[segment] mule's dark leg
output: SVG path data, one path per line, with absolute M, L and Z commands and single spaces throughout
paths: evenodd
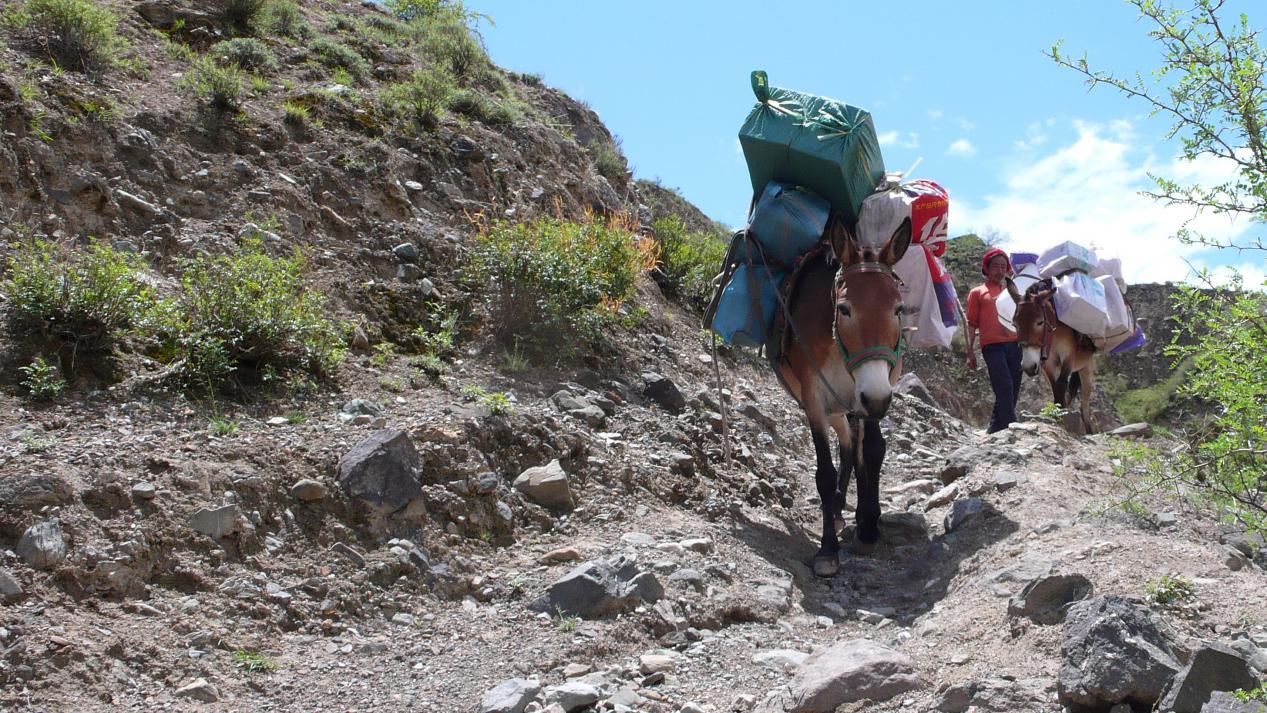
M 835 517 L 838 511 L 837 501 L 838 481 L 837 473 L 832 461 L 831 449 L 825 431 L 820 427 L 811 429 L 817 464 L 815 478 L 817 490 L 820 498 L 823 519 L 822 534 L 819 551 L 815 555 L 813 561 L 813 570 L 816 575 L 826 577 L 835 575 L 839 568 L 838 554 L 839 544 L 835 527 Z
M 860 554 L 867 554 L 871 552 L 879 538 L 879 528 L 881 512 L 879 498 L 879 482 L 881 469 L 886 451 L 886 444 L 878 420 L 864 420 L 863 425 L 864 432 L 861 445 L 862 451 L 862 462 L 857 470 L 858 490 L 858 502 L 856 512 L 857 536 L 856 548 Z
M 854 453 L 853 448 L 840 441 L 839 446 L 838 498 L 837 507 L 837 519 L 843 521 L 843 515 L 847 500 L 847 494 L 849 490 L 849 485 L 853 472 Z
M 1068 365 L 1063 365 L 1059 375 L 1052 383 L 1053 393 L 1053 400 L 1058 406 L 1065 407 L 1068 405 L 1068 393 L 1069 369 Z

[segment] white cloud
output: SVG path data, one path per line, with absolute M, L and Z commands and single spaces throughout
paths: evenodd
M 976 153 L 976 148 L 966 139 L 958 139 L 950 144 L 947 150 L 947 154 L 955 156 L 970 157 Z
M 1200 253 L 1200 248 L 1182 245 L 1171 237 L 1186 224 L 1190 229 L 1223 241 L 1239 237 L 1249 226 L 1248 221 L 1209 214 L 1195 214 L 1191 208 L 1163 205 L 1139 193 L 1152 187 L 1148 173 L 1209 186 L 1225 181 L 1235 170 L 1230 163 L 1211 158 L 1191 163 L 1176 159 L 1160 159 L 1134 145 L 1137 136 L 1129 122 L 1120 121 L 1105 125 L 1076 122 L 1077 139 L 1008 173 L 1004 191 L 985 197 L 980 206 L 952 202 L 957 232 L 982 231 L 990 227 L 1010 235 L 1006 248 L 1036 253 L 1068 239 L 1097 249 L 1102 255 L 1121 258 L 1127 282 L 1184 281 L 1190 274 L 1189 264 L 1211 268 L 1231 260 Z
M 935 120 L 941 118 L 944 114 L 943 110 L 938 109 L 928 111 L 928 115 L 930 118 Z
M 914 149 L 919 147 L 919 134 L 915 132 L 909 132 L 905 134 L 897 131 L 889 131 L 881 133 L 877 137 L 878 141 L 881 146 L 896 146 L 901 148 Z

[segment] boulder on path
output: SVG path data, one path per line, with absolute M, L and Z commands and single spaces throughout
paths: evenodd
M 1267 713 L 1267 702 L 1259 701 L 1243 701 L 1231 693 L 1220 691 L 1216 691 L 1211 694 L 1209 701 L 1201 708 L 1201 713 Z
M 53 518 L 39 522 L 26 529 L 21 537 L 17 547 L 17 552 L 33 569 L 50 569 L 62 563 L 66 559 L 67 550 L 58 518 Z
M 481 700 L 479 711 L 483 713 L 522 713 L 527 707 L 541 692 L 541 687 L 537 679 L 530 679 L 512 678 L 502 682 L 485 693 Z
M 1214 691 L 1230 692 L 1238 689 L 1251 690 L 1257 687 L 1259 683 L 1248 663 L 1236 650 L 1218 643 L 1206 643 L 1193 654 L 1188 665 L 1174 677 L 1161 699 L 1160 710 L 1176 713 L 1201 713 Z
M 946 532 L 953 532 L 960 529 L 970 522 L 978 518 L 984 510 L 984 501 L 976 497 L 970 497 L 965 499 L 954 502 L 950 511 L 944 518 L 944 528 Z
M 422 495 L 418 474 L 422 466 L 422 459 L 405 432 L 399 429 L 384 429 L 373 434 L 355 446 L 339 460 L 337 483 L 348 495 L 374 508 L 389 511 L 398 511 Z
M 1093 590 L 1093 584 L 1082 574 L 1070 574 L 1039 577 L 1029 582 L 1009 603 L 1008 615 L 1018 617 L 1025 617 L 1041 625 L 1053 625 L 1064 621 L 1068 607 L 1074 602 L 1088 598 Z
M 833 713 L 840 705 L 865 699 L 880 702 L 918 688 L 922 683 L 915 670 L 913 661 L 906 655 L 870 640 L 855 639 L 840 642 L 814 652 L 801 664 L 789 686 L 791 706 L 786 710 L 790 713 Z
M 1073 708 L 1103 709 L 1122 702 L 1150 707 L 1157 702 L 1170 679 L 1180 670 L 1169 641 L 1145 606 L 1118 596 L 1106 595 L 1074 603 L 1069 609 L 1063 631 L 1062 658 L 1057 684 L 1060 703 Z
M 532 501 L 553 510 L 571 510 L 575 503 L 570 488 L 569 476 L 556 458 L 547 465 L 526 469 L 513 482 L 513 486 Z
M 643 383 L 643 393 L 647 398 L 672 412 L 677 413 L 685 409 L 686 405 L 686 399 L 677 386 L 671 379 L 654 372 L 646 372 L 641 375 Z
M 529 606 L 531 610 L 539 612 L 572 614 L 586 618 L 598 618 L 615 614 L 641 602 L 654 603 L 664 595 L 663 587 L 653 574 L 641 571 L 630 556 L 618 555 L 613 557 L 588 562 L 580 565 L 552 584 L 544 595 Z

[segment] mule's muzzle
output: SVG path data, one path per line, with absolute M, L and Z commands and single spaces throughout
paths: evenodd
M 858 400 L 865 416 L 870 419 L 879 419 L 886 415 L 888 409 L 892 402 L 892 394 L 890 392 L 882 397 L 873 397 L 864 392 L 858 395 Z
M 1033 377 L 1038 374 L 1038 365 L 1036 364 L 1024 366 L 1024 371 L 1027 376 Z

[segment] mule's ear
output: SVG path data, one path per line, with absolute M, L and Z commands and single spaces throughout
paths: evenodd
M 1014 304 L 1019 305 L 1023 300 L 1023 299 L 1015 283 L 1011 277 L 1005 277 L 1005 283 L 1009 294 L 1012 299 Z
M 854 243 L 853 235 L 845 221 L 839 213 L 833 213 L 828 223 L 824 236 L 837 260 L 842 264 L 851 264 L 857 261 L 857 252 Z
M 912 237 L 911 220 L 907 217 L 892 235 L 881 256 L 881 262 L 887 265 L 892 266 L 902 258 L 909 247 Z

